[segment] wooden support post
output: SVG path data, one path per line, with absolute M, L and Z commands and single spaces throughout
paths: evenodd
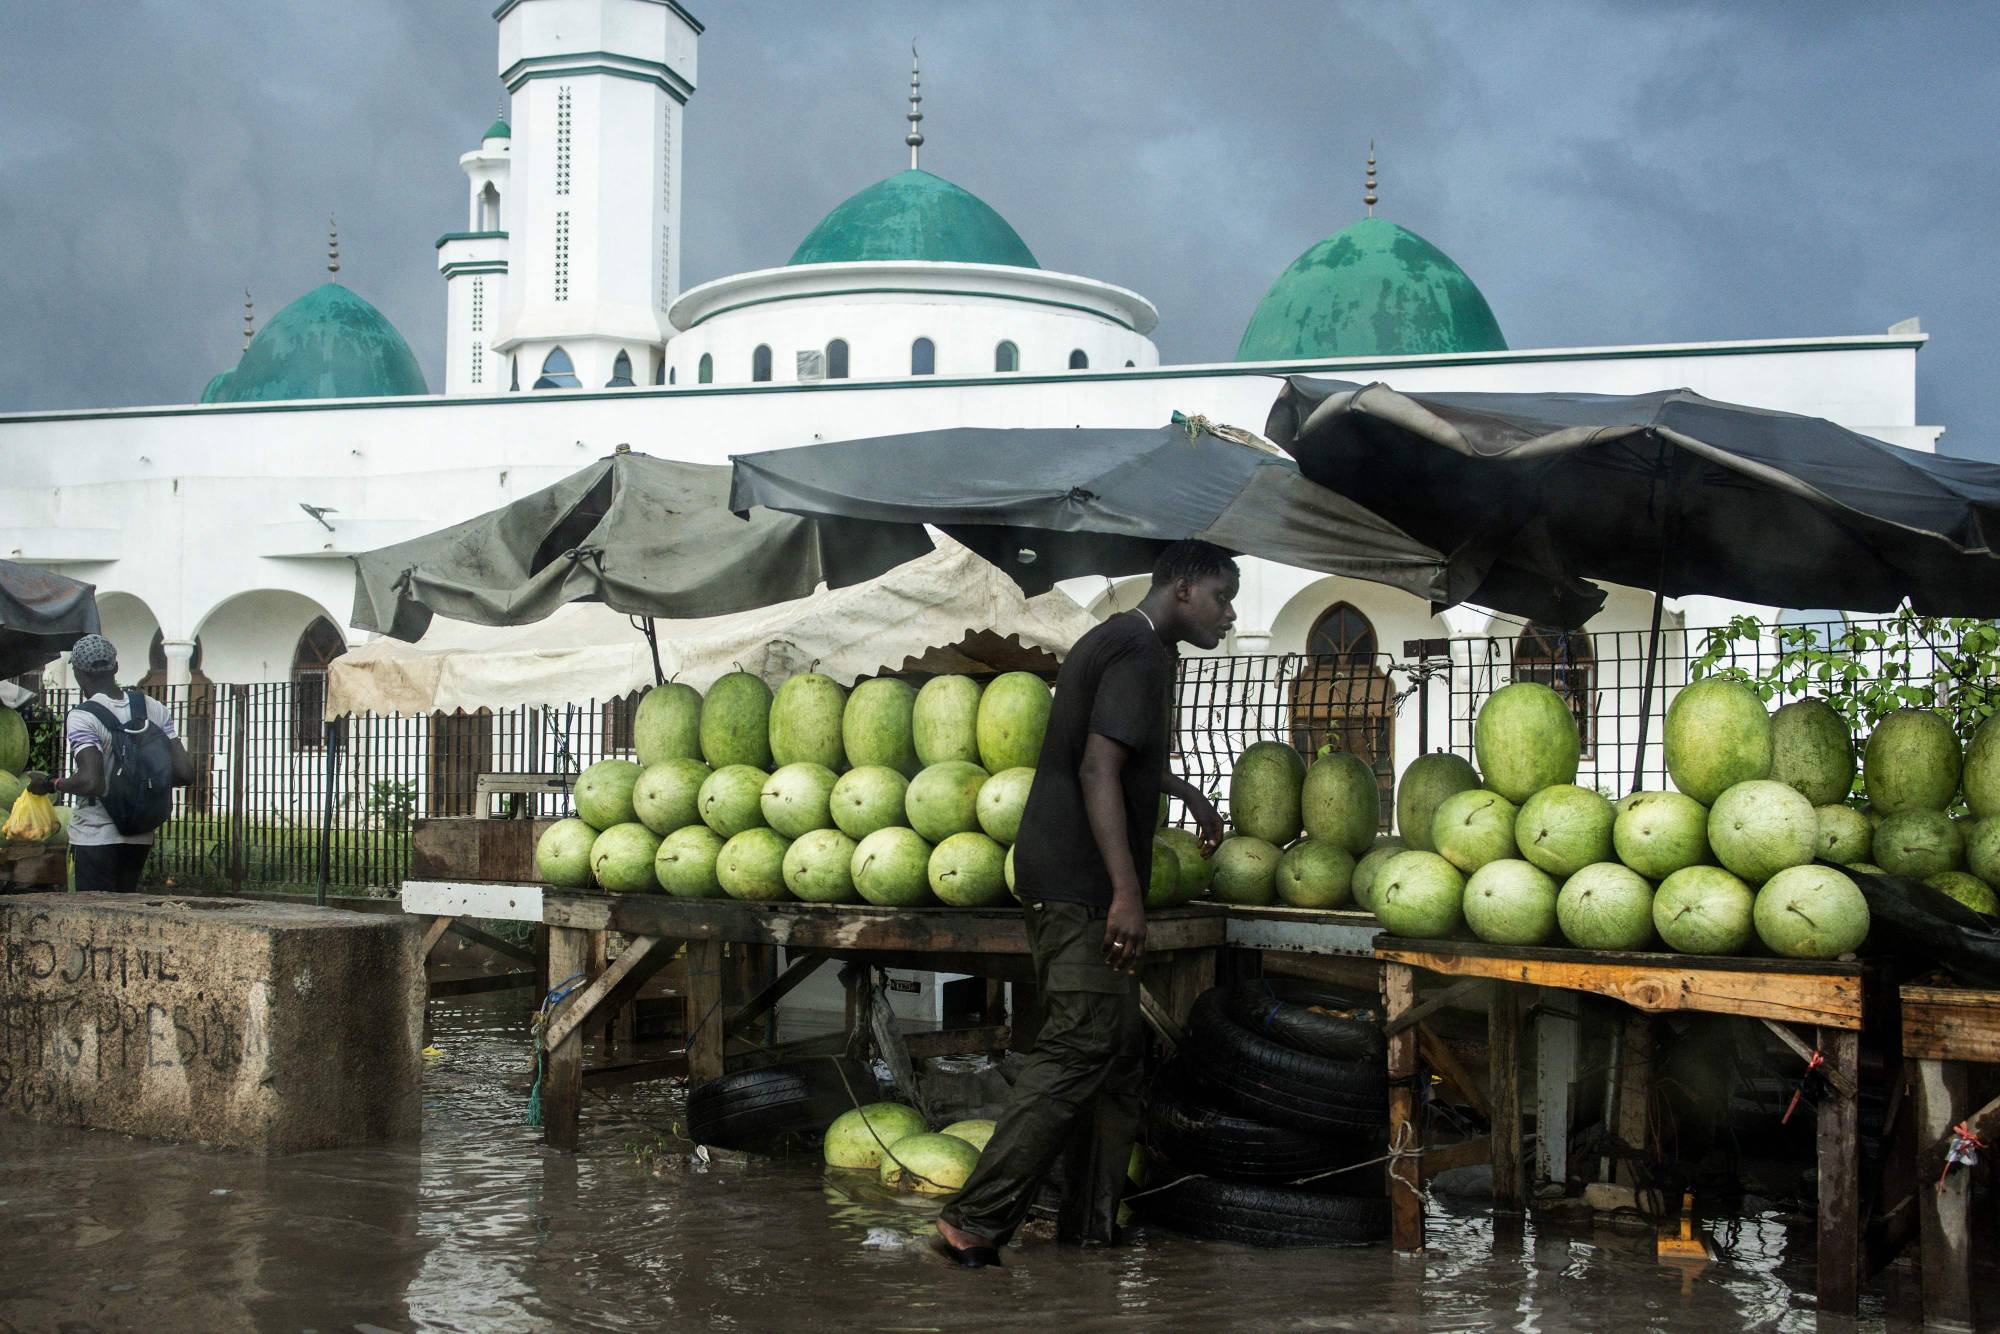
M 569 1152 L 577 1148 L 585 1035 L 573 1027 L 562 1042 L 549 1045 L 544 1054 L 540 1100 L 545 1144 Z M 578 989 L 549 1017 L 552 1025 L 574 1001 L 586 981 L 592 957 L 591 932 L 568 928 L 554 928 L 550 933 L 548 986 L 552 991 L 579 973 L 587 976 L 571 984 Z
M 829 960 L 826 954 L 808 951 L 794 954 L 783 974 L 730 1014 L 724 1024 L 725 1034 L 733 1034 L 749 1026 L 764 1016 L 771 1007 Z
M 1387 1041 L 1387 1072 L 1389 1080 L 1389 1142 L 1393 1151 L 1415 1153 L 1422 1149 L 1415 1111 L 1416 1043 L 1415 1029 L 1405 1026 Z M 1414 1253 L 1424 1248 L 1422 1199 L 1419 1182 L 1419 1159 L 1412 1156 L 1397 1158 L 1390 1163 L 1388 1186 L 1391 1212 L 1392 1244 L 1397 1252 Z M 1415 1008 L 1413 968 L 1392 962 L 1383 968 L 1382 985 L 1385 1015 L 1390 1023 L 1405 1017 Z
M 1841 1093 L 1834 1087 L 1817 1113 L 1818 1210 L 1817 1267 L 1817 1308 L 1823 1312 L 1852 1317 L 1857 1308 L 1860 1255 L 1859 1158 L 1857 1100 L 1853 1092 Z M 1853 1030 L 1821 1028 L 1818 1032 L 1819 1047 L 1831 1069 L 1851 1082 L 1858 1077 L 1859 1033 Z
M 575 1030 L 593 1023 L 600 1008 L 609 1009 L 616 1005 L 619 990 L 636 990 L 636 986 L 651 970 L 646 963 L 664 943 L 658 937 L 635 937 L 629 941 L 616 960 L 595 976 L 590 984 L 565 1001 L 560 1011 L 549 1023 L 546 1035 L 547 1044 L 552 1047 L 562 1043 Z M 625 986 L 629 978 L 633 985 Z
M 1549 1183 L 1566 1187 L 1568 1181 L 1570 1097 L 1577 1070 L 1581 1018 L 1577 994 L 1537 988 L 1532 994 L 1537 998 L 1535 1095 L 1536 1101 L 1535 1184 Z
M 442 938 L 452 927 L 454 920 L 451 916 L 437 916 L 427 925 L 420 947 L 420 956 L 427 961 L 434 948 Z
M 1526 1211 L 1526 1195 L 1522 1162 L 1521 1101 L 1520 998 L 1515 987 L 1499 984 L 1490 998 L 1488 1013 L 1490 1106 L 1494 1206 L 1495 1212 L 1518 1213 Z
M 1217 984 L 1217 951 L 1212 949 L 1188 949 L 1177 951 L 1170 956 L 1170 977 L 1167 993 L 1162 997 L 1175 1020 L 1185 1025 L 1197 998 Z
M 686 1050 L 690 1085 L 697 1085 L 720 1077 L 724 1072 L 724 943 L 715 939 L 700 939 L 687 942 L 688 984 L 688 1009 Z
M 1974 1329 L 1969 1276 L 1971 1172 L 1961 1169 L 1944 1176 L 1941 1190 L 1936 1172 L 1920 1175 L 1916 1185 L 1921 1238 L 1922 1315 L 1925 1328 Z M 1914 1062 L 1916 1074 L 1915 1114 L 1918 1144 L 1949 1136 L 1967 1104 L 1967 1071 L 1964 1063 L 1926 1059 Z
M 1625 1035 L 1622 1047 L 1622 1066 L 1615 1132 L 1619 1140 L 1651 1158 L 1656 1146 L 1651 1141 L 1651 1103 L 1655 1046 L 1654 1026 L 1649 1016 L 1639 1011 L 1624 1015 Z M 1635 1188 L 1641 1183 L 1640 1164 L 1628 1160 L 1618 1163 L 1613 1180 Z M 1660 1203 L 1670 1209 L 1675 1201 L 1667 1200 Z
M 1004 980 L 989 978 L 984 980 L 983 996 L 981 1010 L 981 1022 L 983 1026 L 1005 1025 L 1007 1021 L 1006 994 L 1006 984 Z

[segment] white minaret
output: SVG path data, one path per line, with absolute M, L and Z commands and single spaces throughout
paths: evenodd
M 466 230 L 446 234 L 437 241 L 438 263 L 447 285 L 447 339 L 443 393 L 478 394 L 506 391 L 509 383 L 506 358 L 492 351 L 493 338 L 505 310 L 507 279 L 508 208 L 512 205 L 510 184 L 511 130 L 503 114 L 485 131 L 480 148 L 461 156 L 460 165 L 468 179 L 468 210 Z
M 505 307 L 490 347 L 527 392 L 541 382 L 598 389 L 617 382 L 653 383 L 672 329 L 666 313 L 679 291 L 681 142 L 684 103 L 694 90 L 699 23 L 674 0 L 508 0 L 499 6 L 501 76 L 511 95 L 512 193 L 507 222 Z

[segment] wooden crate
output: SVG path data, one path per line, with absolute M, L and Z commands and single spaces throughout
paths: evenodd
M 543 819 L 479 819 L 472 816 L 418 820 L 412 833 L 410 880 L 537 882 L 534 858 L 536 840 L 555 821 Z

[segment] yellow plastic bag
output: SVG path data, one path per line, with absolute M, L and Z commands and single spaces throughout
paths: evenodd
M 7 841 L 37 843 L 45 842 L 61 828 L 52 803 L 47 796 L 33 794 L 24 790 L 15 802 L 4 827 L 0 827 L 0 837 L 4 837 Z

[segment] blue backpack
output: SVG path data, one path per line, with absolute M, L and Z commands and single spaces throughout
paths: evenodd
M 106 792 L 98 800 L 120 835 L 131 836 L 152 832 L 164 824 L 171 812 L 173 788 L 172 742 L 163 730 L 151 722 L 146 696 L 136 688 L 128 688 L 125 695 L 131 722 L 122 722 L 105 706 L 89 700 L 79 706 L 104 725 L 111 738 L 110 752 L 106 757 Z

